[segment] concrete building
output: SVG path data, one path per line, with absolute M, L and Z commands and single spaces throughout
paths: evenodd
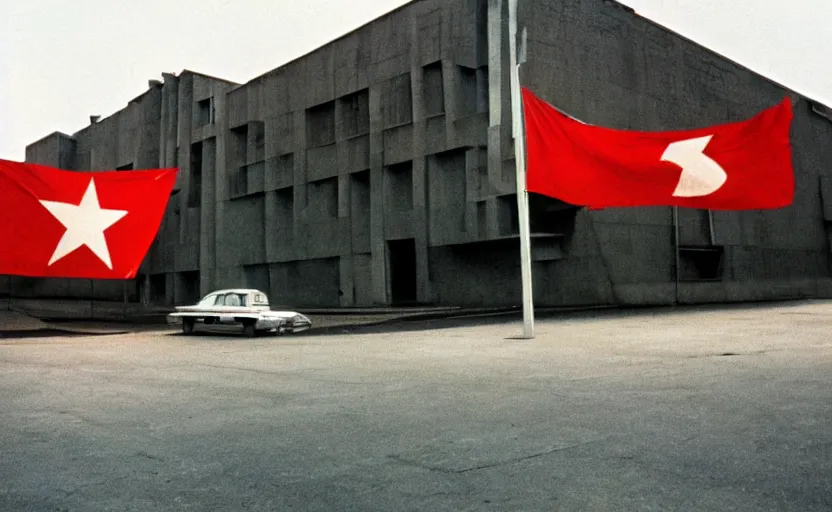
M 125 109 L 70 136 L 56 133 L 27 147 L 27 160 L 76 170 L 178 166 L 181 174 L 157 241 L 138 280 L 127 291 L 134 300 L 147 290 L 155 303 L 184 304 L 215 288 L 244 285 L 268 290 L 275 304 L 330 307 L 420 303 L 450 305 L 519 305 L 521 288 L 508 69 L 507 0 L 416 0 L 311 53 L 241 85 L 187 71 L 155 83 Z M 520 0 L 519 24 L 527 33 L 527 57 L 520 80 L 547 101 L 585 122 L 616 128 L 647 130 L 685 129 L 744 119 L 790 95 L 796 107 L 792 135 L 797 185 L 794 206 L 775 212 L 718 212 L 665 208 L 613 209 L 593 212 L 532 195 L 534 301 L 541 306 L 605 304 L 641 305 L 832 296 L 829 231 L 832 214 L 832 126 L 828 110 L 642 18 L 611 0 Z M 122 297 L 122 283 L 12 279 L 15 295 Z

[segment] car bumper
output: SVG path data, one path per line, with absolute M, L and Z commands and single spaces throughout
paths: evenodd
M 276 327 L 275 331 L 282 333 L 296 333 L 305 331 L 311 329 L 311 321 L 307 318 L 299 314 L 300 318 L 296 318 L 291 320 L 281 320 L 280 325 Z
M 263 331 L 283 333 L 296 333 L 305 331 L 311 329 L 311 320 L 302 315 L 298 315 L 299 318 L 295 318 L 288 320 L 284 318 L 260 318 L 255 325 L 255 329 L 259 331 Z M 174 313 L 166 315 L 166 322 L 170 325 L 181 325 L 183 317 Z M 198 322 L 201 320 L 194 319 Z
M 309 322 L 304 323 L 303 322 L 299 323 L 287 324 L 279 328 L 279 332 L 284 333 L 296 333 L 305 331 L 311 329 L 311 323 Z

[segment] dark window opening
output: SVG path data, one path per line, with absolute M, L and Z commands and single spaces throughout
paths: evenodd
M 250 144 L 253 149 L 252 154 L 248 155 L 248 159 L 247 163 L 259 162 L 264 160 L 265 156 L 265 123 L 261 121 L 254 121 L 250 123 L 249 131 L 252 138 Z
M 404 211 L 413 209 L 413 186 L 412 163 L 410 161 L 388 166 L 386 174 L 386 191 L 385 196 L 387 209 L 391 211 Z
M 216 123 L 215 122 L 215 117 L 214 98 L 212 97 L 202 100 L 197 103 L 197 126 L 200 127 Z
M 477 233 L 479 239 L 485 239 L 487 235 L 487 203 L 484 201 L 480 201 L 476 203 L 477 223 Z
M 333 218 L 338 217 L 338 178 L 335 177 L 308 183 L 308 207 L 320 217 L 327 218 Z
M 417 300 L 417 285 L 415 239 L 410 239 L 388 241 L 388 245 L 390 272 L 391 298 L 393 305 L 415 304 Z
M 441 61 L 424 66 L 422 91 L 425 111 L 425 116 L 431 116 L 441 114 L 445 112 L 444 88 L 442 65 Z
M 150 302 L 154 304 L 164 304 L 166 301 L 166 294 L 167 274 L 154 274 L 150 276 Z
M 231 136 L 229 156 L 232 169 L 230 169 L 232 172 L 237 168 L 243 167 L 247 163 L 248 143 L 248 125 L 246 124 L 231 129 L 230 132 Z
M 407 124 L 412 122 L 412 101 L 411 78 L 409 73 L 405 73 L 389 80 L 385 83 L 382 100 L 382 106 L 384 123 L 384 127 L 387 128 Z
M 722 276 L 724 247 L 720 246 L 679 246 L 679 281 L 716 281 L 721 280 Z
M 369 233 L 371 214 L 371 190 L 370 171 L 363 171 L 354 173 L 350 177 L 350 189 L 351 193 L 350 212 L 350 217 L 353 227 L 359 232 L 365 231 Z
M 178 273 L 177 277 L 179 282 L 176 299 L 177 303 L 186 304 L 193 304 L 199 301 L 200 297 L 200 271 L 186 271 Z
M 288 187 L 276 191 L 276 199 L 277 203 L 276 214 L 276 223 L 278 231 L 291 230 L 294 222 L 294 187 Z
M 488 70 L 487 66 L 476 69 L 463 66 L 457 66 L 459 73 L 458 100 L 459 106 L 459 117 L 465 117 L 489 111 L 489 95 L 488 91 L 489 87 Z
M 119 166 L 115 169 L 118 171 L 126 171 L 133 170 L 134 166 L 132 162 L 121 166 Z
M 191 145 L 191 153 L 190 176 L 187 200 L 187 207 L 192 208 L 201 206 L 202 178 L 202 162 L 203 164 L 202 151 L 203 146 L 202 141 Z
M 507 236 L 519 234 L 519 215 L 518 211 L 517 198 L 516 194 L 504 196 L 498 198 L 498 230 L 500 236 Z
M 367 89 L 343 97 L 339 99 L 340 106 L 341 128 L 341 134 L 344 138 L 348 138 L 369 133 L 369 94 Z
M 328 145 L 335 142 L 335 105 L 334 100 L 326 103 L 307 109 L 306 118 L 307 147 L 311 148 Z

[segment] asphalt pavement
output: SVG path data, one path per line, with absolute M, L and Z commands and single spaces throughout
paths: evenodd
M 109 510 L 362 510 L 685 510 L 832 510 L 832 337 L 832 302 L 764 306 L 584 313 L 539 319 L 536 340 L 517 340 L 522 325 L 514 318 L 436 320 L 351 328 L 348 332 L 247 338 L 223 335 L 186 336 L 159 327 L 105 336 L 45 336 L 0 340 L 0 511 Z

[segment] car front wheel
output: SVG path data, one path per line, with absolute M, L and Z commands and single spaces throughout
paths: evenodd
M 193 318 L 183 318 L 182 323 L 182 329 L 184 334 L 189 334 L 193 333 L 194 329 L 195 321 Z

